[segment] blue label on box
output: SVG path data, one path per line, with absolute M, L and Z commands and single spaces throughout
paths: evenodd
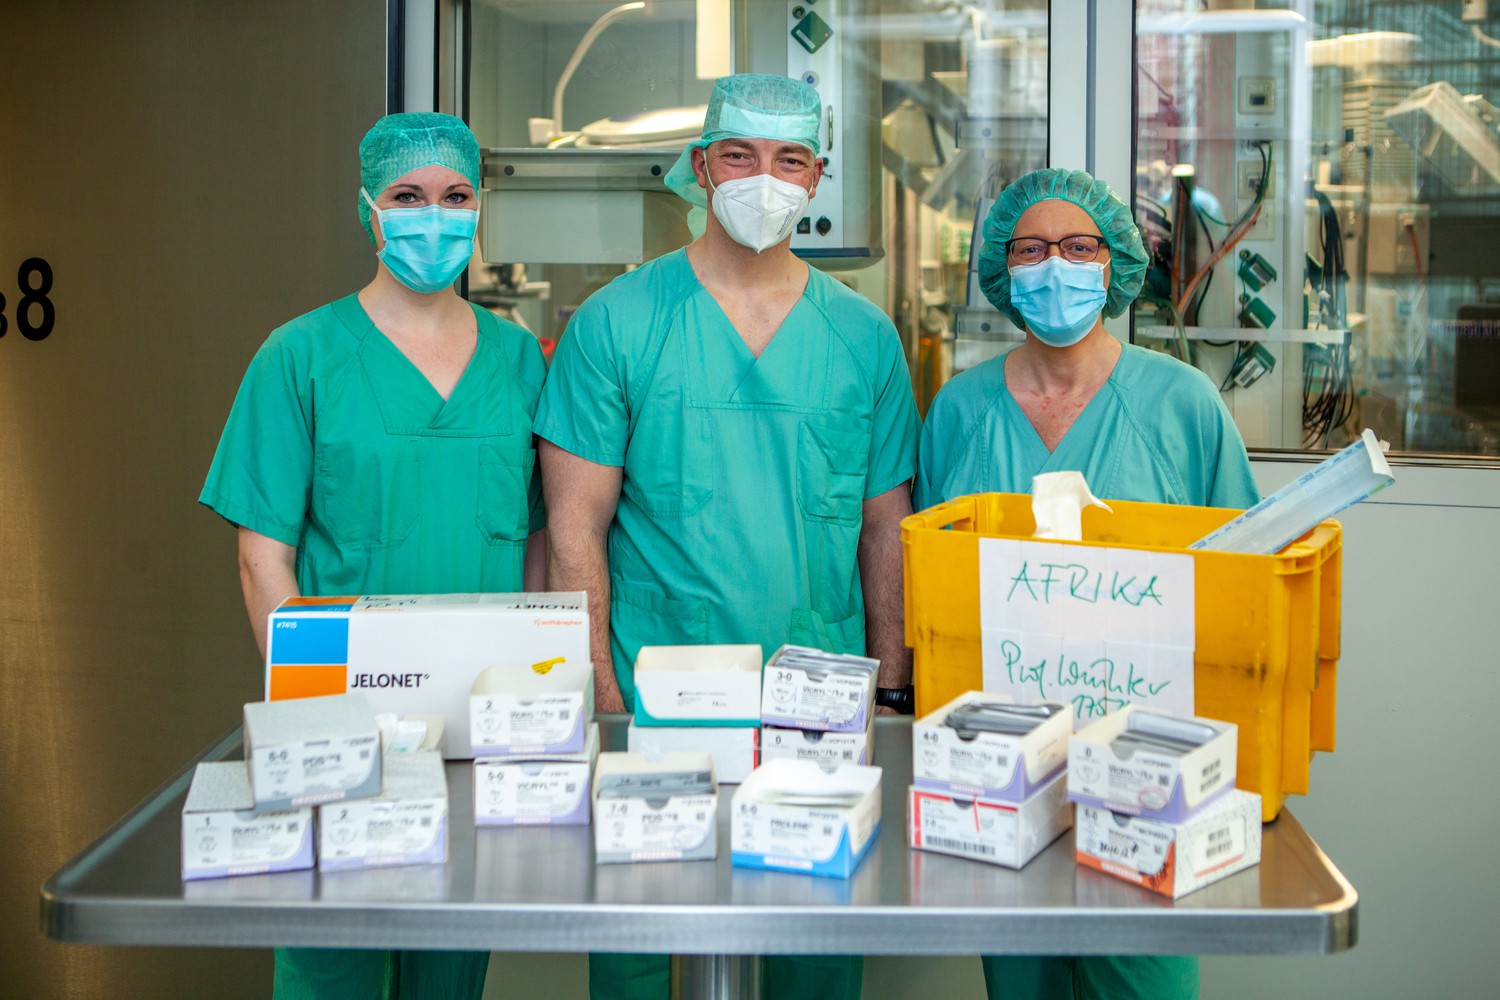
M 348 663 L 348 620 L 344 618 L 307 618 L 273 615 L 271 619 L 269 661 L 271 665 L 342 665 Z

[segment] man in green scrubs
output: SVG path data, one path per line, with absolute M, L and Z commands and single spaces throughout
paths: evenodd
M 247 609 L 263 657 L 267 614 L 290 596 L 542 590 L 545 555 L 544 513 L 534 463 L 532 420 L 546 370 L 538 344 L 528 332 L 462 300 L 451 286 L 472 255 L 479 172 L 478 142 L 462 121 L 447 115 L 420 113 L 387 116 L 361 142 L 360 219 L 379 253 L 376 276 L 363 290 L 291 321 L 272 333 L 250 362 L 199 500 L 238 528 L 239 568 Z M 412 998 L 479 1000 L 489 954 L 285 948 L 277 950 L 275 996 L 280 1000 Z
M 1080 171 L 1047 168 L 1023 176 L 1004 190 L 985 222 L 979 268 L 981 287 L 988 299 L 1027 331 L 1026 340 L 1007 354 L 959 374 L 939 391 L 929 410 L 922 436 L 915 502 L 922 508 L 962 495 L 984 492 L 1030 493 L 1032 476 L 1049 471 L 1080 470 L 1099 498 L 1246 509 L 1259 501 L 1243 442 L 1215 387 L 1203 373 L 1166 355 L 1119 342 L 1104 328 L 1103 317 L 1122 315 L 1141 290 L 1147 256 L 1128 207 L 1103 183 Z M 990 1000 L 1190 1000 L 1198 995 L 1198 960 L 1188 956 L 1070 957 L 984 956 L 984 971 Z M 1078 273 L 1018 301 L 1012 286 L 1027 279 L 1026 269 L 1074 263 Z M 1072 336 L 1056 329 L 1072 323 Z
M 902 569 L 898 524 L 908 512 L 918 424 L 903 350 L 891 322 L 872 304 L 791 254 L 790 236 L 820 178 L 820 99 L 812 87 L 783 77 L 743 74 L 716 83 L 702 138 L 687 148 L 667 185 L 708 212 L 705 232 L 694 243 L 625 274 L 583 303 L 562 340 L 536 417 L 550 521 L 549 587 L 588 591 L 593 623 L 597 706 L 604 711 L 633 708 L 632 664 L 642 644 L 756 643 L 767 655 L 786 642 L 880 658 L 882 687 L 904 687 L 911 671 L 902 631 Z M 862 960 L 844 957 L 767 958 L 767 995 L 828 1000 L 859 995 Z M 590 968 L 593 997 L 663 998 L 668 994 L 667 958 L 596 956 Z

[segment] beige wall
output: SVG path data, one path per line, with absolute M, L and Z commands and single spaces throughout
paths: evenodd
M 256 696 L 260 674 L 235 580 L 233 531 L 195 502 L 233 392 L 253 351 L 274 325 L 358 287 L 373 268 L 355 213 L 358 138 L 384 109 L 384 2 L 86 0 L 67 4 L 0 0 L 0 287 L 9 329 L 0 342 L 0 840 L 0 993 L 15 997 L 268 996 L 271 967 L 267 953 L 76 947 L 47 942 L 37 930 L 38 889 L 45 877 L 235 720 L 241 703 Z M 15 328 L 16 268 L 32 255 L 46 258 L 54 272 L 55 332 L 43 342 L 26 341 Z

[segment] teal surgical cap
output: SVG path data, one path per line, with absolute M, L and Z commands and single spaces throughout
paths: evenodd
M 1020 217 L 1031 206 L 1046 200 L 1065 200 L 1083 209 L 1094 220 L 1110 251 L 1110 280 L 1103 315 L 1110 318 L 1123 314 L 1141 291 L 1148 259 L 1139 230 L 1134 223 L 1129 207 L 1103 182 L 1082 171 L 1051 168 L 1030 172 L 1006 187 L 992 207 L 983 226 L 983 243 L 978 262 L 980 288 L 989 301 L 1024 329 L 1023 316 L 1012 306 L 1006 244 L 1011 240 Z
M 780 140 L 804 146 L 816 156 L 820 150 L 821 98 L 809 84 L 788 77 L 765 74 L 739 74 L 718 79 L 714 86 L 705 119 L 702 137 L 688 145 L 667 175 L 665 182 L 667 187 L 695 206 L 706 207 L 707 197 L 692 171 L 692 151 L 726 138 L 754 138 Z
M 464 176 L 479 191 L 480 154 L 477 141 L 471 130 L 461 119 L 441 113 L 419 112 L 388 115 L 379 120 L 360 142 L 361 185 L 373 201 L 394 181 L 415 169 L 434 164 L 442 165 Z M 362 196 L 357 199 L 360 222 L 373 241 L 369 206 Z

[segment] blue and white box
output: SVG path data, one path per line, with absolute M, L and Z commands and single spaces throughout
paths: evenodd
M 310 869 L 314 863 L 313 822 L 312 807 L 255 813 L 247 765 L 242 761 L 198 763 L 182 811 L 182 879 L 187 880 Z
M 815 762 L 779 759 L 767 761 L 740 785 L 732 800 L 731 833 L 732 865 L 839 878 L 850 877 L 876 841 L 881 819 L 881 768 L 848 764 L 828 771 Z

